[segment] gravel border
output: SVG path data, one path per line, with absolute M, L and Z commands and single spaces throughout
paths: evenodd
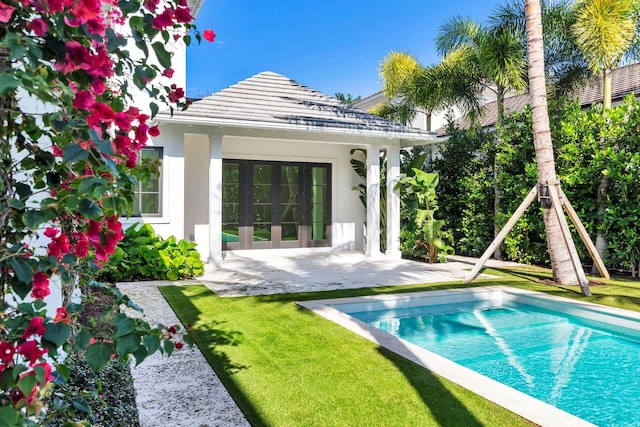
M 181 350 L 177 350 L 168 358 L 156 353 L 136 367 L 132 363 L 132 373 L 141 427 L 171 426 L 176 427 L 249 427 L 250 425 L 198 348 L 185 347 Z M 158 285 L 181 285 L 185 282 L 148 281 L 118 283 L 118 288 L 144 309 L 144 319 L 151 324 L 180 325 L 180 321 L 157 288 Z

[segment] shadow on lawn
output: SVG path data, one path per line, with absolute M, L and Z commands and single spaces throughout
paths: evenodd
M 446 388 L 438 377 L 426 369 L 399 355 L 383 347 L 378 348 L 379 353 L 392 362 L 405 377 L 418 394 L 433 416 L 437 421 L 438 425 L 446 426 L 449 425 L 457 425 L 470 427 L 483 426 L 484 424 L 477 419 L 460 400 L 459 400 Z
M 220 322 L 207 319 L 207 321 L 199 323 L 197 327 L 192 333 L 197 345 L 208 362 L 213 368 L 216 374 L 245 416 L 252 425 L 261 426 L 266 425 L 251 401 L 239 387 L 233 377 L 239 371 L 247 368 L 247 366 L 235 363 L 231 359 L 225 352 L 220 350 L 224 346 L 235 346 L 240 344 L 242 340 L 242 332 L 226 328 L 226 322 Z M 201 298 L 207 298 L 211 297 L 211 291 L 203 286 L 197 293 L 190 292 L 195 288 L 174 286 L 167 286 L 159 288 L 183 324 L 193 325 L 200 319 L 201 311 L 191 302 Z

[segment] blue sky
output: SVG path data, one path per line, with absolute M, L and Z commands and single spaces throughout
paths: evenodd
M 327 0 L 323 1 L 293 0 L 206 0 L 195 22 L 200 31 L 211 27 L 217 34 L 214 44 L 204 41 L 187 49 L 187 95 L 191 97 L 204 97 L 263 71 L 271 71 L 282 74 L 298 82 L 331 96 L 338 92 L 364 97 L 380 90 L 378 67 L 380 60 L 392 50 L 407 51 L 417 56 L 421 63 L 428 65 L 440 61 L 433 42 L 439 26 L 454 15 L 470 16 L 480 22 L 484 21 L 502 1 L 491 0 L 406 0 L 399 2 L 372 0 Z

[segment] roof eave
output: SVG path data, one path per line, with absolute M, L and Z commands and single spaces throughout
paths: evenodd
M 402 146 L 407 146 L 426 145 L 442 141 L 433 133 L 425 133 L 417 134 L 409 132 L 403 132 L 385 131 L 356 128 L 341 128 L 318 126 L 304 126 L 292 124 L 264 122 L 255 121 L 249 122 L 242 120 L 214 119 L 206 117 L 192 116 L 171 116 L 167 114 L 160 113 L 154 119 L 160 123 L 188 125 L 223 127 L 242 129 L 267 130 L 276 131 L 278 130 L 311 133 L 320 133 L 338 135 L 356 135 L 364 137 L 375 137 L 379 138 L 400 140 Z

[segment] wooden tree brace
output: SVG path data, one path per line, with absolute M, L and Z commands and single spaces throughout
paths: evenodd
M 486 262 L 495 251 L 495 250 L 503 241 L 506 236 L 511 230 L 522 215 L 536 197 L 538 193 L 538 186 L 536 185 L 531 190 L 517 209 L 493 241 L 485 251 L 472 270 L 463 281 L 463 283 L 468 284 L 476 278 Z

